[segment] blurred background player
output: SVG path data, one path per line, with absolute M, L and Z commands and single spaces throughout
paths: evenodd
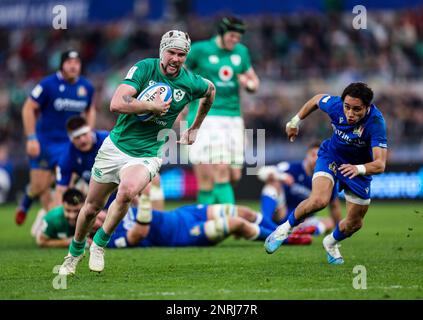
M 112 236 L 108 246 L 114 248 L 160 246 L 171 247 L 194 246 L 212 246 L 222 241 L 231 235 L 248 240 L 264 240 L 272 231 L 258 224 L 261 214 L 255 212 L 246 206 L 224 205 L 190 205 L 182 206 L 170 211 L 162 211 L 152 210 L 148 198 L 144 198 L 137 207 L 131 208 Z M 310 244 L 312 240 L 310 236 L 302 236 L 292 235 L 285 240 L 283 244 L 300 245 Z M 96 221 L 97 226 L 101 225 L 106 213 L 101 212 Z
M 176 118 L 187 103 L 204 97 L 192 126 L 181 136 L 179 144 L 192 144 L 195 140 L 195 133 L 201 125 L 214 100 L 214 84 L 182 67 L 192 44 L 187 33 L 177 30 L 171 30 L 162 35 L 159 51 L 160 57 L 140 60 L 128 72 L 122 83 L 117 87 L 110 103 L 110 111 L 119 113 L 119 118 L 109 137 L 104 140 L 95 160 L 86 201 L 78 218 L 75 236 L 69 248 L 69 252 L 58 272 L 63 275 L 74 274 L 78 263 L 83 256 L 86 240 L 97 215 L 104 206 L 111 193 L 117 189 L 117 196 L 110 206 L 105 223 L 97 230 L 90 248 L 89 269 L 100 273 L 104 268 L 104 249 L 115 229 L 126 214 L 132 200 L 144 190 L 161 168 L 161 147 L 165 142 L 166 136 L 158 139 L 159 130 L 172 128 Z M 156 94 L 153 101 L 143 101 L 134 99 L 145 89 L 153 83 L 165 82 L 172 88 L 173 98 L 165 102 L 161 100 L 160 94 Z M 136 115 L 147 111 L 153 112 L 156 117 L 160 117 L 160 121 L 142 121 Z
M 36 231 L 34 235 L 36 238 L 37 245 L 41 247 L 68 247 L 74 234 L 78 214 L 83 205 L 85 198 L 82 192 L 76 189 L 70 188 L 63 193 L 61 201 L 63 204 L 51 210 L 43 217 L 41 225 Z
M 262 190 L 261 199 L 261 211 L 263 214 L 263 225 L 269 228 L 274 229 L 288 218 L 288 213 L 295 209 L 298 205 L 310 195 L 312 186 L 312 178 L 316 163 L 320 142 L 314 142 L 308 146 L 305 158 L 301 161 L 295 162 L 282 162 L 274 166 L 268 166 L 260 168 L 258 174 L 258 178 L 263 181 L 265 185 Z M 338 222 L 342 219 L 340 202 L 337 195 L 337 187 L 335 186 L 332 192 L 329 204 L 330 217 L 309 217 L 301 224 L 296 228 L 296 232 L 300 233 L 304 232 L 316 235 L 323 234 L 333 229 Z
M 319 148 L 318 157 L 312 183 L 312 190 L 310 196 L 289 213 L 288 220 L 277 228 L 266 240 L 265 249 L 269 253 L 276 251 L 286 238 L 293 227 L 297 226 L 309 215 L 324 208 L 328 205 L 334 187 L 339 180 L 339 190 L 345 190 L 347 213 L 346 217 L 339 222 L 334 231 L 323 239 L 323 246 L 327 253 L 327 259 L 330 264 L 343 264 L 344 260 L 340 253 L 338 243 L 358 231 L 362 226 L 364 217 L 369 207 L 370 200 L 371 175 L 384 172 L 386 164 L 387 144 L 385 121 L 382 114 L 372 102 L 373 98 L 373 91 L 364 83 L 359 82 L 349 84 L 343 91 L 342 96 L 332 96 L 324 94 L 316 95 L 307 101 L 299 111 L 286 125 L 286 133 L 292 143 L 298 134 L 300 122 L 319 108 L 329 115 L 334 132 L 331 138 L 324 141 Z
M 246 29 L 244 22 L 236 17 L 229 16 L 223 18 L 218 24 L 218 34 L 210 39 L 194 43 L 185 64 L 193 71 L 212 81 L 216 88 L 216 98 L 210 111 L 198 133 L 196 142 L 189 149 L 189 157 L 193 166 L 198 185 L 197 201 L 202 204 L 225 203 L 236 203 L 232 183 L 237 182 L 241 177 L 244 160 L 244 123 L 241 115 L 240 100 L 240 87 L 245 89 L 249 92 L 255 92 L 259 86 L 259 80 L 251 64 L 248 48 L 239 42 Z M 198 101 L 190 103 L 187 117 L 188 125 L 192 123 L 197 111 Z
M 25 102 L 22 111 L 22 116 L 26 138 L 26 151 L 30 159 L 30 183 L 16 211 L 15 221 L 19 225 L 23 224 L 34 199 L 40 197 L 43 209 L 47 212 L 51 205 L 50 185 L 54 182 L 54 170 L 59 160 L 60 155 L 64 152 L 69 140 L 65 126 L 67 119 L 73 115 L 84 114 L 90 126 L 94 128 L 96 112 L 93 99 L 94 87 L 89 81 L 81 75 L 81 60 L 78 52 L 74 50 L 62 52 L 60 63 L 60 68 L 56 73 L 46 77 L 37 84 Z

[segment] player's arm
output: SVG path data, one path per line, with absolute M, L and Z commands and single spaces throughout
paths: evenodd
M 334 222 L 336 224 L 342 220 L 342 215 L 341 204 L 339 198 L 336 197 L 336 198 L 331 201 L 329 205 L 329 207 L 330 215 Z
M 170 107 L 171 99 L 167 102 L 163 102 L 160 98 L 160 90 L 158 87 L 155 97 L 154 101 L 141 101 L 134 98 L 137 93 L 136 89 L 130 85 L 126 84 L 120 84 L 116 90 L 112 98 L 110 105 L 110 111 L 119 113 L 128 114 L 136 114 L 148 112 L 152 112 L 156 114 L 162 115 L 166 113 Z
M 92 103 L 90 107 L 85 112 L 85 117 L 87 121 L 87 123 L 91 128 L 95 128 L 96 120 L 96 115 L 97 113 L 96 108 L 94 103 Z
M 323 94 L 317 94 L 306 102 L 299 111 L 286 125 L 286 133 L 290 141 L 293 142 L 298 134 L 300 122 L 310 115 L 311 113 L 315 111 L 319 108 L 318 105 L 319 101 L 326 95 Z
M 61 205 L 62 203 L 63 194 L 65 193 L 68 188 L 68 186 L 64 185 L 57 185 L 56 183 L 55 192 L 54 202 L 52 206 L 53 207 L 55 207 Z
M 250 67 L 246 72 L 239 75 L 238 78 L 240 85 L 247 90 L 247 92 L 253 93 L 254 92 L 258 90 L 260 83 L 259 79 L 253 67 Z
M 26 148 L 27 154 L 31 157 L 35 157 L 39 155 L 40 151 L 40 146 L 36 136 L 36 129 L 35 131 L 37 116 L 36 118 L 36 113 L 39 108 L 39 104 L 30 97 L 25 100 L 22 110 L 22 116 L 24 129 L 27 140 Z
M 63 239 L 56 239 L 50 238 L 42 232 L 37 235 L 36 241 L 38 246 L 44 248 L 68 248 L 72 240 L 72 237 L 67 238 Z
M 195 142 L 197 130 L 199 129 L 203 121 L 210 109 L 214 101 L 215 97 L 215 88 L 214 84 L 210 81 L 206 79 L 203 79 L 208 83 L 208 87 L 206 92 L 202 98 L 200 99 L 197 113 L 192 125 L 189 129 L 184 132 L 180 140 L 178 143 L 191 145 Z
M 359 175 L 370 175 L 377 174 L 381 173 L 385 171 L 387 154 L 387 149 L 379 147 L 372 147 L 373 157 L 374 161 L 363 164 L 356 165 L 346 164 L 342 164 L 339 168 L 340 172 L 345 176 L 351 179 Z
M 152 208 L 152 203 L 149 195 L 142 194 L 139 200 L 137 214 L 135 220 L 136 223 L 133 226 L 127 233 L 127 237 L 128 245 L 133 246 L 137 245 L 140 241 L 147 237 L 147 236 L 150 231 L 150 225 L 152 221 L 153 217 Z

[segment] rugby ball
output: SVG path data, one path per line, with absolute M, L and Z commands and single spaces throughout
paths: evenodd
M 153 101 L 155 98 L 158 88 L 160 91 L 160 96 L 161 100 L 167 102 L 172 96 L 172 90 L 170 86 L 165 83 L 160 83 L 160 82 L 149 86 L 146 88 L 138 95 L 137 100 L 144 101 Z M 155 117 L 155 114 L 151 112 L 149 112 L 145 113 L 137 114 L 138 118 L 142 121 L 147 121 Z

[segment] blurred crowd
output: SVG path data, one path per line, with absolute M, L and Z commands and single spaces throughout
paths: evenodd
M 280 128 L 307 99 L 316 93 L 325 92 L 337 95 L 350 82 L 359 80 L 368 82 L 376 90 L 375 102 L 384 113 L 387 121 L 389 138 L 391 146 L 408 144 L 413 145 L 420 144 L 423 136 L 423 90 L 419 89 L 423 80 L 423 8 L 409 10 L 368 12 L 367 29 L 355 30 L 352 26 L 353 14 L 319 14 L 305 13 L 282 16 L 262 16 L 246 17 L 248 29 L 243 41 L 249 47 L 255 69 L 262 81 L 261 91 L 255 96 L 242 95 L 247 128 L 266 128 L 266 139 L 276 142 L 284 139 Z M 20 112 L 25 99 L 35 85 L 41 78 L 57 69 L 60 52 L 71 47 L 80 50 L 83 59 L 84 73 L 94 84 L 97 90 L 96 105 L 98 109 L 98 128 L 111 129 L 117 117 L 108 111 L 109 101 L 114 90 L 130 66 L 139 59 L 158 56 L 158 47 L 161 35 L 169 29 L 179 28 L 188 31 L 193 41 L 207 38 L 213 34 L 215 21 L 187 15 L 184 22 L 175 22 L 171 19 L 158 22 L 138 21 L 134 18 L 108 24 L 71 27 L 67 30 L 55 30 L 51 28 L 10 30 L 0 29 L 0 143 L 9 146 L 11 156 L 24 161 L 24 139 Z M 313 120 L 303 124 L 301 140 L 308 141 L 329 136 L 331 132 L 322 114 L 315 114 Z

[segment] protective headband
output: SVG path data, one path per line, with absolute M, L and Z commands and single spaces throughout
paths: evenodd
M 74 140 L 73 139 L 78 137 L 91 131 L 91 128 L 88 126 L 83 126 L 69 133 L 69 136 L 70 140 Z
M 177 30 L 170 30 L 163 35 L 161 39 L 160 46 L 160 59 L 162 59 L 164 51 L 168 49 L 173 48 L 181 50 L 187 53 L 188 54 L 190 50 L 191 46 L 191 41 L 188 34 L 184 32 Z

